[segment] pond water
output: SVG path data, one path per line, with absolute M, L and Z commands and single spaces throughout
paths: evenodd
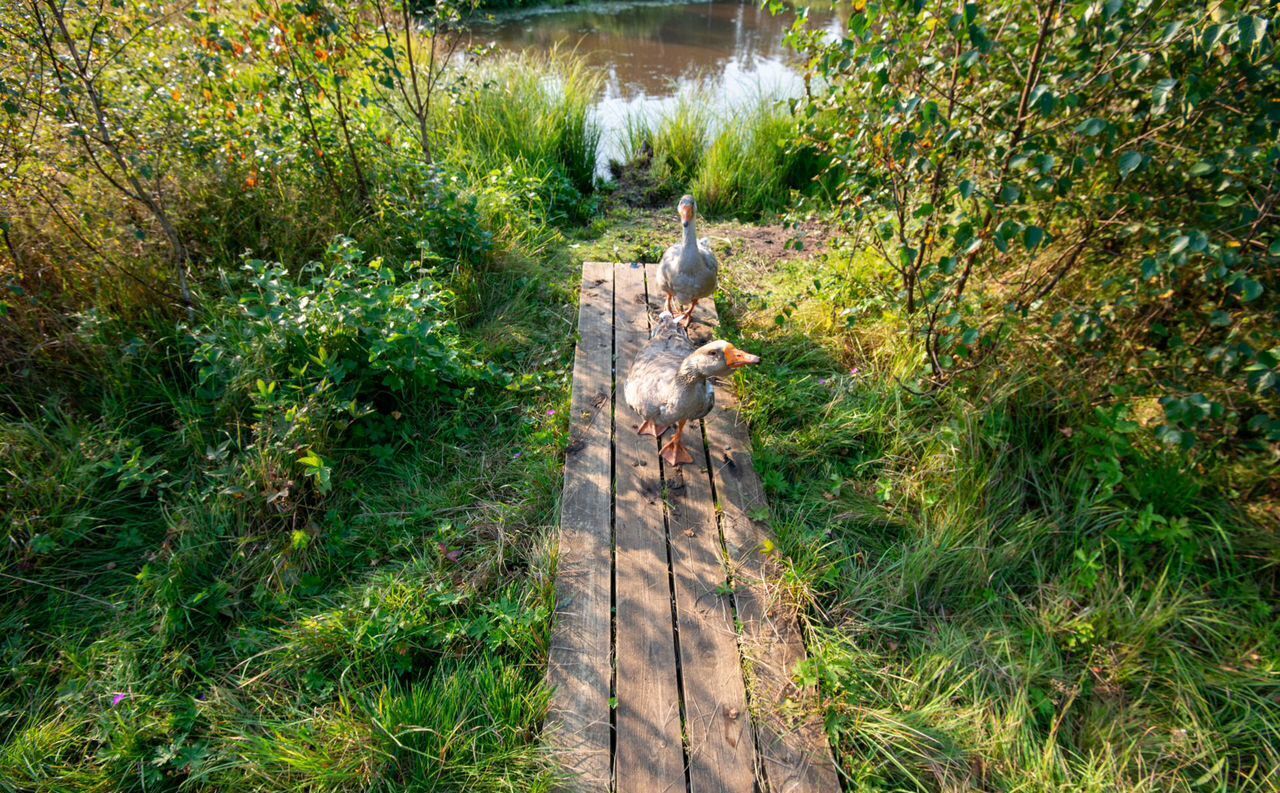
M 602 177 L 610 159 L 620 157 L 622 136 L 628 117 L 656 118 L 673 105 L 681 91 L 704 87 L 718 117 L 722 120 L 747 103 L 755 104 L 761 96 L 788 98 L 804 91 L 794 54 L 786 46 L 783 39 L 793 20 L 790 15 L 774 16 L 754 2 L 713 1 L 696 3 L 601 3 L 557 9 L 543 9 L 500 16 L 494 21 L 473 25 L 473 43 L 491 42 L 499 52 L 526 52 L 575 51 L 605 73 L 605 85 L 593 111 L 602 131 L 599 162 Z M 811 25 L 839 32 L 840 22 L 829 14 L 811 12 Z

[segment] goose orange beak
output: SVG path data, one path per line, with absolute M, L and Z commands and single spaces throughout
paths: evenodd
M 726 347 L 724 352 L 726 363 L 730 368 L 735 370 L 746 366 L 758 364 L 762 359 L 758 356 L 754 355 L 738 349 L 731 345 Z
M 694 213 L 694 208 L 692 204 L 680 204 L 678 208 L 678 213 L 681 220 L 682 224 L 687 225 L 692 220 Z

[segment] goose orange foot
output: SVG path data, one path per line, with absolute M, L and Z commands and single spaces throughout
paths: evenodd
M 682 436 L 685 422 L 680 422 L 676 432 L 670 441 L 661 448 L 660 455 L 672 467 L 695 462 L 693 458 L 682 443 Z
M 689 307 L 682 315 L 680 321 L 681 327 L 687 327 L 691 322 L 695 310 L 699 300 L 695 298 Z
M 654 422 L 649 419 L 642 423 L 638 429 L 638 435 L 651 435 L 656 438 L 661 436 L 667 430 L 666 426 L 660 428 L 656 426 Z

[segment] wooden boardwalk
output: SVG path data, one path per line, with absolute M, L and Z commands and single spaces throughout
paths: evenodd
M 649 793 L 723 791 L 838 791 L 837 776 L 820 722 L 811 716 L 813 693 L 796 689 L 791 673 L 805 654 L 796 617 L 779 592 L 765 524 L 759 521 L 766 501 L 753 465 L 749 433 L 738 417 L 731 385 L 717 385 L 717 408 L 685 437 L 696 463 L 673 469 L 660 460 L 655 439 L 635 433 L 640 421 L 622 399 L 622 383 L 661 303 L 646 291 L 654 265 L 589 262 L 584 264 L 571 407 L 571 439 L 566 459 L 557 578 L 558 603 L 550 656 L 549 681 L 554 689 L 548 732 L 569 775 L 568 790 Z M 717 323 L 713 305 L 699 311 L 690 330 L 696 341 L 709 339 Z

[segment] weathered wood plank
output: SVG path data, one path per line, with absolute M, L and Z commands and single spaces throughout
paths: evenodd
M 612 572 L 610 562 L 611 540 L 611 455 L 614 267 L 609 263 L 587 262 L 583 267 L 576 352 L 572 384 L 570 430 L 561 503 L 560 539 L 557 569 L 557 610 L 550 648 L 548 683 L 554 689 L 548 721 L 549 737 L 566 769 L 572 774 L 568 791 L 608 791 L 611 757 L 610 714 Z
M 636 435 L 641 421 L 624 402 L 623 385 L 631 362 L 648 337 L 648 328 L 643 267 L 620 265 L 615 270 L 615 338 L 617 385 L 615 392 L 615 521 L 616 555 L 615 568 L 617 691 L 615 775 L 617 793 L 674 793 L 685 789 L 685 779 L 667 553 L 657 449 L 652 437 Z
M 687 427 L 684 441 L 695 462 L 678 468 L 663 466 L 668 508 L 668 524 L 679 629 L 691 792 L 695 793 L 752 792 L 756 785 L 755 743 L 748 707 L 732 603 L 722 590 L 727 579 L 703 443 L 701 423 Z M 700 306 L 690 331 L 699 344 L 710 336 L 697 321 L 706 316 Z
M 781 574 L 775 562 L 762 551 L 771 534 L 765 522 L 753 519 L 768 506 L 761 483 L 754 467 L 749 430 L 738 414 L 738 404 L 732 383 L 721 383 L 716 390 L 716 407 L 704 421 L 717 499 L 721 510 L 720 525 L 732 573 L 754 724 L 769 790 L 773 793 L 801 793 L 839 790 L 838 778 L 820 718 L 816 715 L 815 692 L 798 689 L 792 681 L 795 666 L 806 657 L 794 604 L 788 604 L 776 584 Z M 705 316 L 709 330 L 717 324 L 713 306 Z

